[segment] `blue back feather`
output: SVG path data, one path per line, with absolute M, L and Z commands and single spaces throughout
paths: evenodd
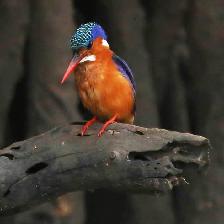
M 135 113 L 136 109 L 136 103 L 135 99 L 136 93 L 136 84 L 134 78 L 134 77 L 131 70 L 128 65 L 122 58 L 115 54 L 112 57 L 113 60 L 117 66 L 119 70 L 125 78 L 129 81 L 132 86 L 134 97 L 134 102 L 133 113 Z
M 128 65 L 122 58 L 115 54 L 114 54 L 112 58 L 115 63 L 117 66 L 119 70 L 126 79 L 128 79 L 128 80 L 131 84 L 133 88 L 135 94 L 136 89 L 136 85 L 135 82 L 134 77 L 131 70 Z

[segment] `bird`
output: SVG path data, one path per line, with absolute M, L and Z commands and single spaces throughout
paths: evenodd
M 130 68 L 126 62 L 112 51 L 109 45 L 107 35 L 102 26 L 95 22 L 87 22 L 89 23 L 81 24 L 73 34 L 71 38 L 70 43 L 73 54 L 71 61 L 61 80 L 62 85 L 68 77 L 74 72 L 75 82 L 75 87 L 78 93 L 82 103 L 85 108 L 90 111 L 93 116 L 91 120 L 87 121 L 81 130 L 81 136 L 85 135 L 88 128 L 97 121 L 104 122 L 104 123 L 98 134 L 99 138 L 103 134 L 109 125 L 115 122 L 133 124 L 135 115 L 136 105 L 136 86 L 133 74 Z

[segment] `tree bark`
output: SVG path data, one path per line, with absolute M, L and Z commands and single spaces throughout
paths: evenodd
M 18 124 L 18 122 L 15 122 L 15 114 L 12 115 L 9 120 L 9 115 L 11 112 L 11 108 L 12 104 L 18 105 L 18 98 L 16 102 L 12 102 L 16 94 L 16 90 L 21 79 L 22 79 L 24 71 L 24 63 L 23 59 L 24 53 L 24 48 L 27 36 L 27 30 L 29 19 L 29 14 L 28 1 L 26 0 L 16 1 L 18 0 L 1 0 L 0 3 L 0 95 L 1 99 L 0 108 L 0 148 L 16 140 L 12 140 L 13 122 Z M 20 112 L 16 107 L 16 115 L 21 118 L 24 113 L 25 108 L 24 103 L 20 103 Z M 13 217 L 7 217 L 3 218 L 0 218 L 0 223 L 2 224 L 13 223 Z M 20 132 L 18 133 L 18 137 L 22 137 L 23 125 L 17 125 L 20 126 Z
M 30 76 L 28 85 L 32 87 L 29 91 L 28 122 L 29 120 L 28 134 L 31 136 L 53 127 L 56 120 L 58 125 L 59 124 L 81 118 L 77 109 L 78 100 L 73 88 L 73 80 L 69 79 L 63 86 L 60 85 L 60 81 L 69 62 L 71 55 L 69 40 L 74 29 L 73 25 L 72 16 L 73 12 L 72 5 L 70 0 L 63 1 L 49 1 L 42 0 L 38 1 L 31 1 L 31 6 L 32 14 L 31 19 L 32 21 L 30 30 L 29 65 Z
M 62 123 L 70 122 L 74 119 L 80 119 L 81 117 L 78 111 L 78 100 L 73 87 L 73 81 L 71 77 L 64 85 L 60 85 L 60 81 L 69 62 L 72 53 L 69 44 L 69 40 L 74 29 L 73 16 L 73 6 L 71 0 L 59 1 L 61 0 L 51 0 L 49 1 L 41 0 L 30 1 L 31 19 L 29 34 L 29 43 L 27 52 L 29 80 L 28 81 L 28 125 L 27 136 L 38 134 Z M 83 194 L 77 191 L 74 195 L 70 194 L 57 200 L 52 203 L 47 203 L 34 210 L 21 215 L 21 223 L 24 222 L 23 216 L 27 217 L 28 223 L 38 222 L 44 222 L 48 224 L 60 222 L 73 223 L 75 219 L 77 224 L 83 223 L 84 217 L 82 210 L 84 211 Z M 42 220 L 36 220 L 37 214 L 42 214 Z M 67 206 L 67 212 L 62 210 Z
M 0 3 L 0 29 L 1 31 L 0 40 L 0 96 L 5 99 L 0 104 L 0 148 L 5 144 L 9 144 L 7 142 L 8 138 L 6 130 L 10 129 L 8 117 L 10 110 L 10 108 L 16 87 L 23 74 L 23 58 L 25 41 L 27 34 L 27 27 L 29 18 L 28 1 L 26 0 L 16 1 L 18 0 L 2 0 Z
M 118 191 L 141 192 L 153 193 L 156 192 L 168 192 L 175 186 L 186 182 L 185 180 L 188 169 L 193 168 L 195 173 L 196 168 L 201 169 L 208 165 L 208 157 L 209 143 L 206 138 L 185 133 L 181 133 L 159 129 L 148 129 L 136 126 L 117 123 L 111 126 L 106 132 L 103 137 L 99 139 L 96 134 L 99 127 L 98 125 L 88 131 L 86 136 L 80 138 L 80 130 L 81 126 L 77 124 L 55 128 L 43 134 L 24 141 L 15 143 L 1 150 L 0 159 L 0 211 L 2 215 L 14 213 L 56 197 L 68 192 L 80 190 L 109 189 Z
M 223 74 L 224 68 L 224 50 L 223 32 L 224 28 L 223 7 L 223 1 L 219 0 L 212 1 L 194 0 L 189 0 L 189 7 L 188 16 L 186 21 L 187 27 L 188 39 L 190 55 L 189 68 L 189 73 L 185 78 L 186 87 L 188 99 L 189 117 L 191 132 L 195 133 L 199 133 L 209 137 L 213 144 L 214 149 L 211 158 L 212 162 L 206 178 L 199 179 L 192 173 L 194 184 L 182 189 L 176 196 L 175 203 L 178 208 L 177 217 L 177 223 L 196 224 L 200 223 L 207 224 L 214 223 L 219 224 L 223 223 L 223 218 L 224 210 L 223 203 L 224 199 L 223 195 L 224 183 L 223 178 L 224 158 L 223 154 L 224 148 L 223 140 L 224 136 L 224 106 L 223 102 L 224 90 L 224 78 Z M 192 206 L 183 206 L 183 200 Z
M 183 27 L 184 14 L 186 10 L 187 1 L 185 0 L 180 1 L 176 0 L 168 0 L 165 5 L 163 0 L 157 0 L 155 1 L 144 1 L 144 3 L 147 14 L 148 23 L 146 29 L 146 42 L 151 57 L 152 75 L 155 87 L 160 123 L 160 127 L 182 131 L 186 131 L 188 127 L 188 121 L 187 104 L 185 94 L 185 90 L 183 81 L 181 77 L 181 71 L 179 67 L 180 61 L 180 55 L 183 55 L 185 31 Z
M 161 0 L 150 1 L 142 1 L 146 15 L 146 19 L 147 23 L 145 27 L 145 46 L 148 50 L 150 62 L 152 69 L 151 75 L 153 80 L 157 106 L 158 112 L 158 127 L 181 131 L 186 131 L 188 126 L 188 117 L 186 105 L 185 91 L 183 83 L 181 79 L 179 65 L 179 54 L 182 49 L 183 41 L 182 39 L 183 33 L 182 23 L 184 11 L 186 7 L 186 1 L 169 0 L 165 3 Z M 149 213 L 146 208 L 146 213 L 150 219 L 152 223 L 163 223 L 165 218 L 165 221 L 170 224 L 175 222 L 175 214 L 172 206 L 173 204 L 173 199 L 172 194 L 169 194 L 166 201 L 159 200 L 156 205 L 157 211 Z

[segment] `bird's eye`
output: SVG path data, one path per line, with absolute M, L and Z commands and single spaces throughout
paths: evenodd
M 88 45 L 87 48 L 90 49 L 91 48 L 93 43 L 92 44 L 92 40 Z

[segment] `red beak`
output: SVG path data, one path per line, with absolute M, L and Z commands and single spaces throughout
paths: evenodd
M 72 59 L 65 73 L 64 74 L 64 75 L 61 81 L 61 84 L 65 83 L 64 82 L 71 74 L 75 69 L 79 63 L 86 55 L 87 54 L 82 53 L 84 54 L 82 54 L 79 56 L 75 55 Z

